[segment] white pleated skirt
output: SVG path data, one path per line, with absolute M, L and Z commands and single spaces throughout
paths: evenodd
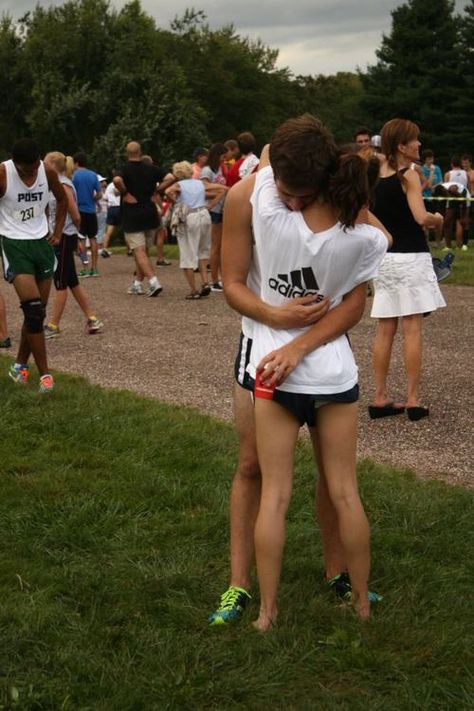
M 371 317 L 376 318 L 398 317 L 416 314 L 424 314 L 446 306 L 446 303 L 439 288 L 429 252 L 422 253 L 387 253 L 384 258 L 380 267 L 378 276 L 374 281 L 374 294 Z

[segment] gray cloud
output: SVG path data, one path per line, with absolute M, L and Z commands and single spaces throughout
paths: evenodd
M 391 11 L 401 4 L 401 0 L 281 0 L 240 0 L 236 3 L 225 0 L 157 0 L 142 0 L 143 9 L 154 17 L 159 26 L 167 28 L 175 15 L 181 16 L 188 7 L 193 6 L 204 11 L 211 26 L 216 27 L 232 23 L 239 34 L 255 39 L 259 38 L 267 45 L 280 50 L 278 66 L 287 66 L 296 74 L 332 73 L 355 70 L 358 66 L 362 69 L 375 61 L 375 51 L 380 45 L 383 33 L 389 33 L 391 24 Z M 0 10 L 9 12 L 16 18 L 36 6 L 35 0 L 0 0 Z M 456 0 L 456 7 L 459 12 L 466 5 L 467 0 Z M 112 0 L 111 4 L 119 9 L 125 4 L 124 0 Z M 40 5 L 62 4 L 62 0 L 53 2 L 41 2 Z

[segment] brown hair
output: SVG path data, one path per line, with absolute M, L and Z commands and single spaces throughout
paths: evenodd
M 290 187 L 299 189 L 309 187 L 313 188 L 316 196 L 320 196 L 328 203 L 332 205 L 338 214 L 338 218 L 345 227 L 352 227 L 361 208 L 369 202 L 369 189 L 366 161 L 355 153 L 340 154 L 332 134 L 317 117 L 310 114 L 305 114 L 299 117 L 288 120 L 278 127 L 271 140 L 269 155 L 275 178 Z
M 379 180 L 380 174 L 380 163 L 379 159 L 375 153 L 373 147 L 369 146 L 361 148 L 355 143 L 342 145 L 339 150 L 340 159 L 342 159 L 345 155 L 356 154 L 366 162 L 366 166 L 369 194 L 369 207 L 372 208 L 375 203 L 375 188 Z
M 363 126 L 361 126 L 355 131 L 354 136 L 354 141 L 360 135 L 367 135 L 370 139 L 370 133 L 367 127 Z
M 382 146 L 381 144 L 382 153 L 386 156 L 389 166 L 398 172 L 397 156 L 399 144 L 406 144 L 418 138 L 420 130 L 416 124 L 409 120 L 399 118 L 395 118 L 385 123 L 381 131 Z
M 215 143 L 209 149 L 207 165 L 210 167 L 213 172 L 217 173 L 219 169 L 221 163 L 221 159 L 227 152 L 226 146 L 222 143 Z
M 248 132 L 243 132 L 237 136 L 237 140 L 239 148 L 241 154 L 246 155 L 254 151 L 256 147 L 256 143 L 255 138 L 252 133 Z

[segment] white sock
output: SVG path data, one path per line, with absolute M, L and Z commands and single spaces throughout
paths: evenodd
M 158 277 L 154 276 L 153 277 L 149 279 L 149 282 L 150 286 L 158 286 L 159 283 L 157 278 Z
M 139 287 L 137 286 L 142 286 L 143 282 L 136 279 L 134 281 L 134 286 Z

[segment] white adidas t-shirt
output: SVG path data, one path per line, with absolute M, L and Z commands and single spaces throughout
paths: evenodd
M 307 225 L 301 212 L 291 212 L 280 200 L 274 182 L 272 168 L 268 167 L 258 173 L 251 199 L 256 253 L 259 262 L 261 279 L 260 294 L 263 301 L 276 306 L 284 304 L 287 299 L 314 293 L 315 299 L 330 298 L 332 308 L 338 305 L 344 296 L 358 285 L 375 277 L 388 245 L 385 235 L 377 228 L 364 224 L 345 230 L 340 223 L 323 232 L 313 233 Z M 358 371 L 347 335 L 343 335 L 308 354 L 278 389 L 300 393 L 334 394 L 350 390 L 357 382 Z M 255 367 L 265 355 L 291 341 L 302 333 L 302 329 L 273 329 L 263 324 L 254 322 L 252 351 L 248 372 L 255 378 Z
M 247 287 L 255 294 L 260 295 L 260 272 L 258 262 L 258 256 L 254 247 L 252 255 L 252 259 L 247 279 Z M 249 317 L 245 316 L 242 316 L 241 328 L 244 336 L 250 339 L 253 339 L 254 327 L 255 321 Z

